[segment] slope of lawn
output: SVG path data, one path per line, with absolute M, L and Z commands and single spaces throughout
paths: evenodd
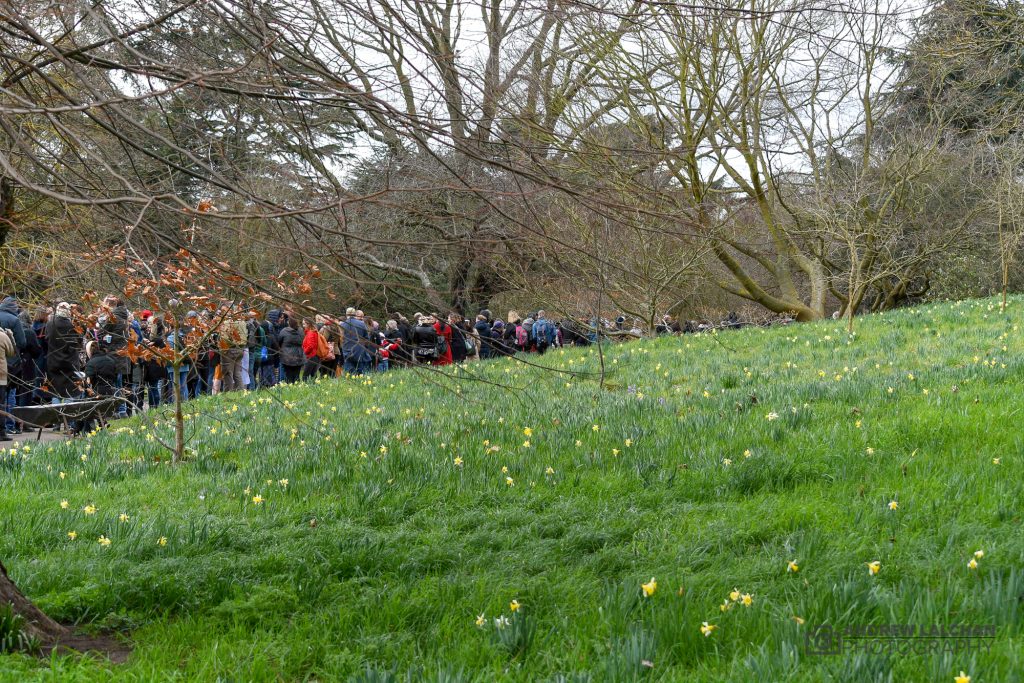
M 168 438 L 168 424 L 133 421 L 90 439 L 17 451 L 0 458 L 0 556 L 26 593 L 58 620 L 129 634 L 135 648 L 127 664 L 114 666 L 93 658 L 0 656 L 0 680 L 468 681 L 950 681 L 963 669 L 977 683 L 1024 680 L 1024 530 L 1024 413 L 1022 369 L 1024 299 L 1016 298 L 1002 314 L 995 300 L 940 304 L 860 319 L 852 339 L 840 321 L 636 342 L 606 348 L 607 382 L 599 387 L 596 349 L 566 350 L 528 359 L 546 370 L 508 359 L 444 373 L 398 372 L 189 403 L 192 457 L 173 466 L 152 435 Z M 805 654 L 804 632 L 821 624 L 995 624 L 998 632 L 990 651 L 886 656 Z M 647 597 L 641 587 L 654 576 L 657 588 Z

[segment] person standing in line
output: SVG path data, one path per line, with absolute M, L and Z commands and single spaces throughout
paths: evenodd
M 532 332 L 532 340 L 538 353 L 542 354 L 551 346 L 555 343 L 557 332 L 555 327 L 546 317 L 546 312 L 542 310 L 537 312 L 537 317 L 533 325 Z
M 299 380 L 306 358 L 303 348 L 304 334 L 300 329 L 298 319 L 293 316 L 288 318 L 287 324 L 281 331 L 279 335 L 279 343 L 282 374 L 282 381 L 286 383 L 294 383 Z
M 362 312 L 350 307 L 346 311 L 347 318 L 341 325 L 343 336 L 343 367 L 346 374 L 361 375 L 369 371 L 373 357 L 369 349 L 371 342 L 368 330 L 364 322 Z
M 448 322 L 452 331 L 452 337 L 451 350 L 453 363 L 460 363 L 464 362 L 473 355 L 470 351 L 470 347 L 474 346 L 472 338 L 462 327 L 463 317 L 457 313 L 453 312 L 448 315 Z
M 17 353 L 17 349 L 13 336 L 10 331 L 0 326 L 0 390 L 6 391 L 8 383 L 8 359 L 14 358 Z M 0 420 L 0 441 L 11 441 L 12 439 L 7 435 L 6 424 L 6 420 Z
M 327 346 L 327 353 L 326 357 L 320 359 L 323 372 L 326 376 L 335 377 L 338 373 L 339 364 L 339 359 L 342 352 L 342 334 L 341 329 L 336 320 L 326 316 L 324 322 L 319 331 Z
M 310 380 L 321 374 L 322 369 L 320 352 L 323 340 L 318 331 L 313 321 L 308 318 L 303 318 L 302 322 L 303 330 L 303 338 L 302 347 L 305 358 L 302 376 L 304 380 Z
M 479 355 L 480 359 L 489 359 L 492 355 L 492 327 L 483 313 L 477 315 L 474 327 L 480 339 Z
M 77 397 L 79 393 L 77 374 L 81 365 L 82 337 L 76 329 L 72 320 L 72 306 L 65 302 L 57 304 L 53 317 L 47 323 L 46 334 L 48 346 L 46 381 L 52 394 L 51 403 L 60 403 Z
M 101 325 L 99 336 L 105 345 L 105 351 L 117 369 L 117 390 L 123 394 L 131 380 L 131 360 L 121 352 L 126 348 L 130 339 L 129 312 L 119 297 L 110 294 L 103 300 L 102 309 L 105 316 L 104 321 Z M 118 409 L 117 416 L 123 418 L 128 416 L 128 401 L 124 401 Z
M 438 366 L 452 365 L 452 328 L 435 314 L 431 316 L 435 322 L 433 326 L 437 334 L 438 342 L 438 351 L 437 358 L 433 363 Z
M 219 341 L 221 376 L 221 391 L 225 393 L 233 391 L 240 391 L 247 388 L 242 376 L 242 370 L 248 338 L 248 329 L 246 323 L 239 319 L 228 318 L 229 312 L 225 309 L 222 313 L 223 319 Z
M 9 375 L 21 374 L 21 351 L 27 347 L 27 340 L 25 330 L 19 315 L 20 309 L 16 297 L 9 296 L 0 301 L 0 326 L 10 332 L 15 344 L 17 354 L 7 363 Z M 10 413 L 12 408 L 17 404 L 16 389 L 13 383 L 9 383 L 3 388 L 0 405 L 6 406 L 6 412 Z M 6 418 L 6 432 L 18 432 L 16 423 L 10 418 Z

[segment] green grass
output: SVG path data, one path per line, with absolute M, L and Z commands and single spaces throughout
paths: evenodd
M 24 590 L 57 620 L 126 633 L 136 648 L 126 665 L 113 666 L 94 658 L 0 656 L 3 680 L 630 681 L 950 681 L 962 669 L 977 683 L 1021 681 L 1024 676 L 1024 534 L 1022 305 L 1017 297 L 1004 315 L 993 300 L 935 305 L 860 319 L 852 340 L 839 321 L 639 342 L 607 348 L 608 382 L 598 387 L 596 350 L 567 350 L 529 359 L 561 372 L 541 371 L 510 360 L 471 366 L 454 376 L 402 372 L 190 403 L 193 458 L 172 466 L 139 422 L 85 440 L 19 451 L 0 460 L 0 556 Z M 807 656 L 803 633 L 820 624 L 995 624 L 998 632 L 990 652 L 892 656 Z M 753 596 L 753 605 L 719 609 L 733 587 Z M 640 586 L 654 576 L 658 590 L 644 598 Z M 975 571 L 966 565 L 979 548 L 985 551 Z M 704 620 L 718 627 L 708 638 L 699 631 Z M 878 560 L 882 569 L 872 577 L 866 563 Z

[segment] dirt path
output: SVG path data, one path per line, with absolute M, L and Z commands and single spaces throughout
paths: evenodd
M 23 442 L 28 444 L 43 443 L 49 443 L 57 441 L 61 441 L 70 438 L 66 434 L 59 432 L 55 432 L 50 427 L 42 431 L 41 437 L 37 440 L 38 430 L 27 430 L 20 434 L 9 434 L 14 442 L 0 442 L 0 444 L 5 444 L 9 446 L 15 442 Z

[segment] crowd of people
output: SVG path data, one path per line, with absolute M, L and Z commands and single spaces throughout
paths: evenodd
M 121 417 L 171 400 L 176 389 L 183 399 L 244 389 L 253 390 L 325 376 L 382 372 L 396 366 L 419 364 L 439 366 L 524 353 L 542 354 L 552 347 L 589 345 L 602 333 L 630 333 L 624 319 L 554 320 L 542 309 L 523 316 L 511 310 L 503 321 L 484 309 L 471 320 L 456 312 L 446 315 L 417 313 L 410 318 L 393 312 L 382 323 L 351 307 L 339 318 L 322 315 L 305 317 L 286 307 L 266 311 L 229 309 L 189 311 L 176 320 L 171 314 L 146 310 L 130 311 L 119 297 L 111 295 L 92 313 L 83 312 L 78 305 L 64 302 L 29 313 L 13 296 L 0 300 L 0 394 L 4 395 L 7 416 L 0 420 L 0 440 L 9 440 L 8 434 L 22 427 L 11 414 L 13 407 L 97 397 L 121 397 Z M 660 333 L 685 331 L 667 315 L 657 326 Z M 160 350 L 177 351 L 177 362 L 168 362 L 171 355 Z

